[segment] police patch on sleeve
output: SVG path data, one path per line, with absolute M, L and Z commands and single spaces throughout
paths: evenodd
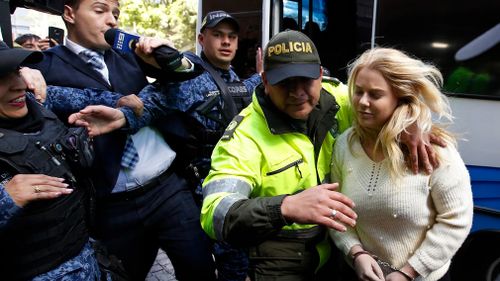
M 238 115 L 233 118 L 233 119 L 229 124 L 226 129 L 222 137 L 221 136 L 221 140 L 226 141 L 231 139 L 236 129 L 243 119 L 245 117 L 241 115 Z

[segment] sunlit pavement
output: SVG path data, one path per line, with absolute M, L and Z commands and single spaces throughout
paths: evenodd
M 151 269 L 146 278 L 146 281 L 176 281 L 174 270 L 172 265 L 168 257 L 163 250 L 160 249 L 157 257 Z

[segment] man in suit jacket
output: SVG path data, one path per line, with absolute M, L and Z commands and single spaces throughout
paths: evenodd
M 209 243 L 199 224 L 199 210 L 184 179 L 175 174 L 170 167 L 175 157 L 175 153 L 168 145 L 154 127 L 144 127 L 131 136 L 125 131 L 118 131 L 96 138 L 95 143 L 96 157 L 92 175 L 97 191 L 97 238 L 103 242 L 111 253 L 119 257 L 133 280 L 144 280 L 156 256 L 159 247 L 165 250 L 172 262 L 178 280 L 215 280 L 213 259 L 210 253 Z M 140 66 L 141 62 L 131 53 L 118 53 L 110 49 L 104 38 L 104 33 L 110 28 L 116 28 L 119 14 L 119 4 L 117 0 L 66 0 L 63 17 L 68 31 L 68 36 L 65 45 L 52 48 L 46 52 L 44 61 L 34 67 L 40 70 L 46 79 L 48 85 L 53 85 L 77 88 L 93 88 L 117 92 L 126 95 L 135 94 L 148 84 L 144 71 L 149 71 L 147 67 L 143 71 Z M 121 163 L 127 138 L 131 138 L 138 154 L 139 159 L 135 167 L 123 167 Z M 97 67 L 84 55 L 87 50 L 95 52 L 104 64 Z M 141 38 L 138 48 L 144 47 L 147 43 Z M 67 113 L 61 113 L 59 117 L 63 120 L 67 120 Z M 153 43 L 152 47 L 159 46 Z

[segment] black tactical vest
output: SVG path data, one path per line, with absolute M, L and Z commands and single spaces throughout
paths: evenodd
M 85 208 L 83 203 L 88 195 L 84 187 L 79 187 L 69 165 L 70 151 L 66 151 L 62 148 L 67 136 L 68 130 L 57 118 L 54 114 L 38 106 L 32 106 L 33 110 L 40 110 L 44 119 L 43 126 L 40 132 L 36 133 L 25 134 L 10 130 L 0 129 L 0 168 L 12 176 L 16 174 L 42 174 L 65 178 L 70 188 L 75 189 L 72 193 L 55 199 L 35 201 L 23 207 L 19 214 L 13 217 L 0 232 L 0 273 L 1 279 L 10 280 L 25 280 L 51 270 L 79 253 L 89 238 L 85 218 Z
M 218 130 L 209 129 L 188 113 L 177 112 L 168 116 L 168 127 L 161 130 L 166 136 L 169 143 L 177 153 L 176 162 L 176 167 L 178 172 L 186 177 L 191 184 L 195 187 L 199 184 L 200 180 L 206 177 L 211 166 L 205 161 L 198 161 L 202 159 L 210 158 L 213 150 L 215 146 L 223 134 L 229 122 L 224 119 L 222 112 L 220 92 L 216 90 L 205 93 L 206 101 L 195 109 L 198 113 L 219 123 L 220 125 Z M 227 86 L 230 95 L 236 107 L 238 113 L 251 103 L 251 93 L 248 92 L 245 85 L 240 82 L 228 82 Z

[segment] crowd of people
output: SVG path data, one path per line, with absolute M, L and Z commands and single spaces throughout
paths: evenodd
M 452 115 L 442 92 L 442 76 L 436 68 L 393 48 L 376 48 L 365 52 L 350 65 L 348 85 L 324 75 L 319 54 L 312 40 L 300 31 L 286 30 L 272 37 L 263 51 L 258 50 L 254 75 L 242 81 L 230 66 L 238 47 L 239 22 L 225 11 L 210 11 L 202 22 L 198 38 L 202 54 L 175 52 L 167 58 L 174 63 L 159 63 L 157 49 L 171 44 L 165 39 L 141 37 L 132 53 L 113 50 L 103 35 L 109 28 L 117 28 L 120 9 L 118 0 L 65 0 L 63 19 L 67 29 L 66 43 L 43 50 L 13 48 L 0 43 L 0 275 L 10 280 L 145 280 L 160 248 L 168 254 L 178 280 L 342 280 L 435 280 L 448 280 L 450 260 L 468 234 L 472 221 L 472 198 L 468 173 L 457 151 L 453 134 L 431 118 L 433 114 L 449 119 Z M 354 269 L 348 274 L 341 274 L 343 258 Z M 146 78 L 156 78 L 152 84 Z

